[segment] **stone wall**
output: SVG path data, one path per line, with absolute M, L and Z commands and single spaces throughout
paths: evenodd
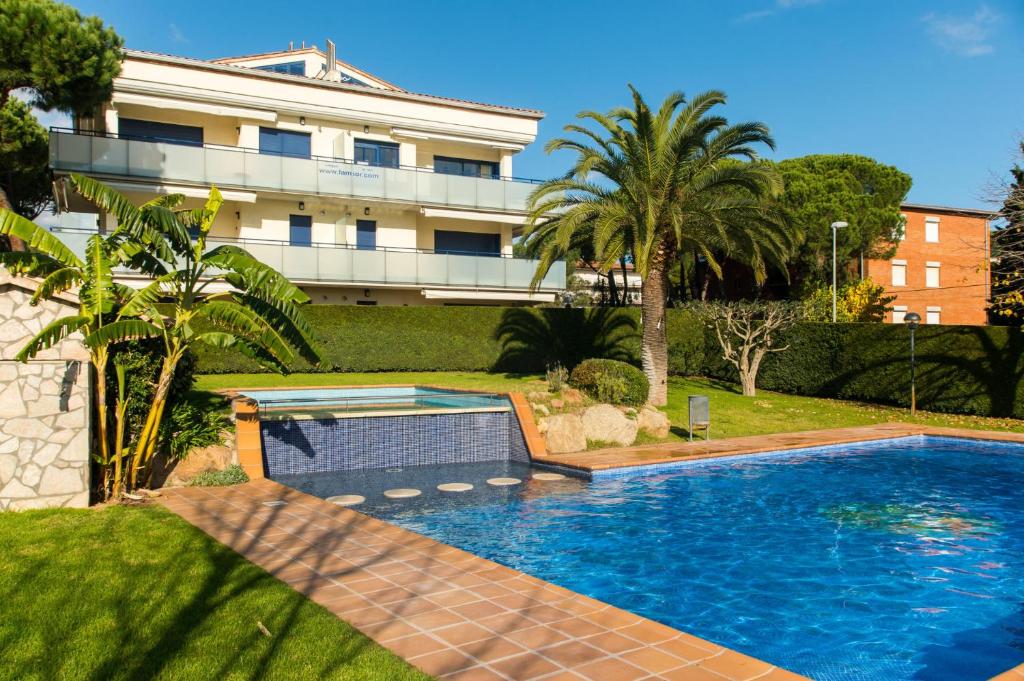
M 76 334 L 27 363 L 17 362 L 14 357 L 27 341 L 55 318 L 76 313 L 77 301 L 69 295 L 34 306 L 28 305 L 35 282 L 10 275 L 0 267 L 0 510 L 61 506 L 85 507 L 89 500 L 89 416 L 90 374 L 87 354 Z

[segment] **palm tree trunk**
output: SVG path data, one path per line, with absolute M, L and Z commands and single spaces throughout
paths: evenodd
M 646 278 L 642 281 L 641 298 L 643 326 L 642 333 L 642 367 L 649 381 L 648 401 L 655 406 L 665 405 L 667 401 L 667 374 L 668 356 L 665 317 L 666 279 L 664 268 L 664 257 L 658 262 L 652 264 Z
M 163 362 L 154 399 L 149 411 L 145 425 L 137 443 L 133 458 L 130 475 L 130 484 L 133 489 L 137 485 L 140 470 L 150 462 L 155 451 L 164 410 L 171 383 L 180 357 L 180 352 L 165 357 Z
M 621 270 L 623 295 L 622 296 L 622 306 L 628 306 L 629 302 L 629 285 L 626 270 L 626 263 L 625 258 L 620 258 L 619 262 Z
M 91 360 L 96 373 L 96 384 L 95 389 L 97 413 L 97 438 L 99 442 L 100 459 L 102 463 L 104 477 L 105 479 L 110 462 L 107 412 L 106 379 L 106 370 L 108 362 L 107 347 L 97 349 L 92 353 Z M 107 481 L 104 479 L 102 486 L 104 499 L 108 497 Z
M 619 305 L 617 293 L 617 287 L 615 281 L 614 273 L 610 270 L 607 274 L 608 285 L 609 289 L 609 305 L 614 307 Z

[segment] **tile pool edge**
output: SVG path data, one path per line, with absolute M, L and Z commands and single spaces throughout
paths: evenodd
M 877 425 L 726 438 L 721 440 L 669 443 L 586 451 L 567 454 L 547 454 L 534 458 L 536 463 L 572 471 L 577 475 L 592 477 L 596 475 L 621 474 L 625 471 L 716 459 L 868 442 L 918 436 L 944 437 L 1024 444 L 1024 433 L 1000 431 L 988 431 L 899 423 L 888 423 Z
M 570 671 L 595 680 L 628 673 L 632 679 L 671 672 L 675 678 L 718 676 L 735 681 L 754 679 L 781 681 L 806 678 L 781 668 L 384 521 L 327 502 L 270 480 L 260 480 L 232 487 L 166 489 L 158 502 L 424 671 L 437 676 L 468 673 L 473 669 L 510 679 L 533 678 L 541 668 L 544 674 Z M 543 640 L 529 642 L 535 633 Z

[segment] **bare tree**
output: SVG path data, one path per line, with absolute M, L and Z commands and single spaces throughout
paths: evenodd
M 802 308 L 797 304 L 781 301 L 741 301 L 737 302 L 699 304 L 692 307 L 715 331 L 724 358 L 738 369 L 743 396 L 756 396 L 756 378 L 762 362 L 767 353 L 786 351 L 790 345 L 776 347 L 779 336 L 802 317 Z

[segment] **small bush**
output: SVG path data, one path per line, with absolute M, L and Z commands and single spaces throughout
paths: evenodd
M 557 362 L 553 365 L 549 365 L 546 372 L 546 380 L 548 384 L 549 392 L 556 393 L 560 393 L 568 379 L 568 370 Z
M 249 481 L 248 475 L 239 464 L 233 464 L 222 470 L 218 471 L 208 471 L 198 474 L 189 482 L 189 486 L 225 486 L 245 483 Z
M 570 384 L 595 399 L 613 404 L 633 406 L 641 406 L 646 402 L 649 389 L 649 383 L 644 373 L 639 369 L 627 363 L 608 359 L 588 359 L 580 363 L 571 373 Z
M 228 418 L 221 412 L 199 406 L 187 401 L 182 401 L 175 405 L 171 412 L 170 417 L 165 419 L 161 427 L 161 441 L 168 449 L 171 459 L 183 459 L 192 449 L 222 444 L 222 432 L 230 426 Z

